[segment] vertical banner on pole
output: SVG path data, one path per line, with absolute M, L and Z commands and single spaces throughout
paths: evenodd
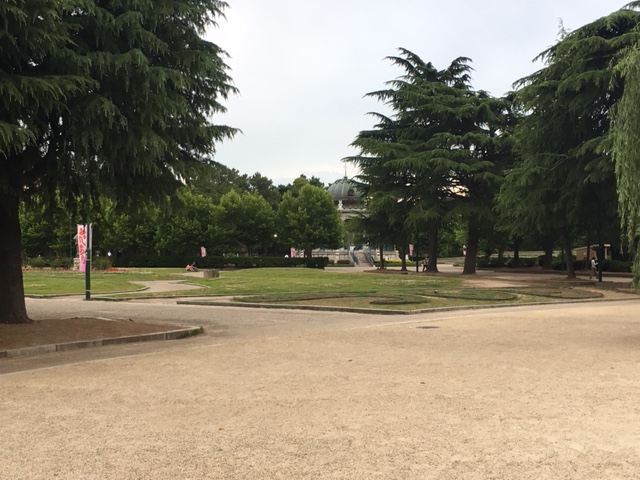
M 201 257 L 205 257 L 207 256 L 207 252 L 205 247 L 203 246 L 201 246 L 200 249 Z
M 296 256 L 296 249 L 292 247 L 290 249 L 290 256 L 291 258 L 295 258 Z
M 77 224 L 77 233 L 76 237 L 77 245 L 77 252 L 79 260 L 79 271 L 84 272 L 86 268 L 87 242 L 87 232 L 85 224 Z

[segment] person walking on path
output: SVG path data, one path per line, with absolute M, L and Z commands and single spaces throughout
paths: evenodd
M 595 256 L 591 258 L 590 265 L 590 274 L 589 279 L 591 279 L 594 275 L 597 279 L 597 264 Z

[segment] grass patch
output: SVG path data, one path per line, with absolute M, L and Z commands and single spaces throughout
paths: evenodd
M 429 299 L 421 296 L 411 295 L 401 295 L 395 296 L 383 297 L 375 299 L 369 302 L 371 305 L 392 306 L 396 307 L 403 305 L 422 305 L 429 302 Z
M 94 272 L 91 277 L 93 294 L 104 294 L 112 292 L 131 291 L 142 286 L 139 281 L 167 280 L 188 282 L 203 287 L 198 289 L 161 292 L 144 292 L 121 294 L 113 293 L 109 298 L 148 296 L 162 297 L 213 296 L 231 296 L 235 301 L 249 303 L 274 303 L 294 305 L 319 305 L 341 307 L 412 310 L 426 308 L 485 305 L 489 303 L 510 303 L 539 301 L 540 297 L 559 300 L 568 299 L 585 299 L 602 297 L 602 293 L 553 285 L 538 287 L 508 288 L 473 288 L 465 287 L 463 278 L 439 276 L 405 275 L 355 272 L 351 274 L 303 268 L 268 268 L 237 270 L 221 270 L 219 278 L 205 279 L 199 276 L 185 276 L 183 269 L 153 268 L 111 272 Z M 84 294 L 84 274 L 76 272 L 31 270 L 23 272 L 26 294 Z
M 91 273 L 91 292 L 97 294 L 137 289 L 142 288 L 142 284 L 135 284 L 137 280 L 147 281 L 160 280 L 188 280 L 185 276 L 181 275 L 182 269 L 157 268 L 159 269 L 131 269 L 124 271 L 99 271 Z M 67 270 L 24 270 L 23 275 L 23 282 L 25 294 L 38 294 L 42 295 L 59 294 L 85 294 L 85 273 Z
M 239 296 L 232 299 L 235 301 L 253 303 L 285 303 L 295 301 L 312 301 L 333 298 L 360 297 L 364 292 L 343 293 L 337 292 L 326 292 L 324 293 L 277 293 L 266 295 Z
M 579 299 L 602 298 L 603 294 L 599 292 L 572 288 L 549 288 L 527 287 L 522 287 L 524 288 L 510 289 L 506 291 L 516 293 L 519 295 L 524 295 L 536 297 L 543 297 L 557 299 Z
M 176 338 L 181 339 L 183 339 L 188 338 L 199 335 L 204 333 L 204 329 L 202 327 L 198 327 L 200 328 L 190 330 L 182 333 Z
M 219 278 L 210 279 L 194 276 L 185 276 L 182 268 L 150 268 L 111 272 L 91 272 L 91 291 L 96 294 L 132 290 L 143 287 L 137 281 L 172 280 L 186 281 L 203 286 L 201 290 L 162 292 L 156 296 L 176 295 L 187 296 L 201 295 L 205 292 L 210 295 L 258 295 L 282 293 L 328 294 L 332 296 L 348 294 L 367 294 L 385 290 L 392 292 L 398 290 L 417 288 L 422 289 L 432 289 L 454 287 L 461 283 L 461 279 L 393 275 L 351 274 L 303 268 L 268 268 L 222 271 Z M 83 294 L 85 289 L 84 273 L 71 271 L 30 270 L 23 272 L 23 281 L 26 294 Z
M 347 274 L 338 272 L 299 268 L 293 269 L 279 268 L 263 268 L 246 270 L 226 271 L 221 271 L 219 279 L 190 278 L 189 282 L 209 286 L 211 294 L 226 295 L 258 295 L 291 293 L 316 295 L 321 294 L 338 295 L 375 293 L 386 290 L 391 292 L 400 291 L 404 289 L 435 289 L 459 286 L 463 280 L 455 278 L 409 276 L 399 275 L 386 275 L 362 273 Z
M 465 288 L 457 290 L 438 290 L 431 292 L 425 292 L 424 295 L 443 298 L 454 299 L 489 301 L 511 301 L 517 299 L 517 295 L 511 292 L 491 289 L 475 288 Z

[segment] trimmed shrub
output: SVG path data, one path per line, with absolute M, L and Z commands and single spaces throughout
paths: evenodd
M 65 269 L 71 269 L 73 266 L 73 258 L 67 257 L 56 257 L 52 258 L 38 257 L 31 258 L 25 258 L 23 262 L 23 266 L 29 268 L 42 268 Z
M 605 260 L 603 264 L 603 271 L 612 272 L 632 272 L 632 262 L 628 261 L 612 260 Z
M 92 269 L 102 270 L 106 270 L 113 265 L 112 264 L 110 257 L 99 256 L 97 257 L 93 257 L 92 260 L 91 265 Z
M 151 268 L 155 267 L 174 268 L 182 268 L 193 263 L 200 269 L 215 268 L 213 269 L 234 268 L 284 267 L 291 267 L 304 266 L 310 268 L 325 268 L 329 261 L 328 257 L 300 258 L 268 257 L 224 256 L 190 257 L 192 256 L 124 256 L 115 258 L 111 257 L 114 267 L 134 267 Z
M 487 257 L 478 257 L 476 261 L 476 266 L 479 268 L 500 268 L 504 267 L 504 259 Z

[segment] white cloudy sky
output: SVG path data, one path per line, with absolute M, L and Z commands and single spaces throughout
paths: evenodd
M 207 37 L 228 52 L 231 74 L 241 93 L 225 102 L 229 112 L 215 121 L 239 128 L 244 132 L 217 148 L 216 160 L 249 175 L 258 172 L 272 179 L 275 184 L 288 183 L 299 175 L 316 176 L 328 184 L 345 175 L 352 176 L 357 173 L 352 165 L 342 163 L 341 158 L 357 153 L 349 146 L 359 131 L 372 128 L 374 121 L 366 112 L 385 112 L 383 104 L 362 97 L 367 93 L 383 88 L 386 81 L 396 78 L 402 72 L 383 58 L 396 54 L 398 47 L 406 48 L 442 70 L 460 55 L 473 59 L 473 87 L 500 96 L 509 91 L 514 81 L 542 67 L 541 63 L 531 63 L 536 55 L 556 42 L 561 20 L 566 29 L 575 29 L 625 5 L 626 0 L 312 0 L 227 0 L 230 6 L 217 28 L 210 31 Z

